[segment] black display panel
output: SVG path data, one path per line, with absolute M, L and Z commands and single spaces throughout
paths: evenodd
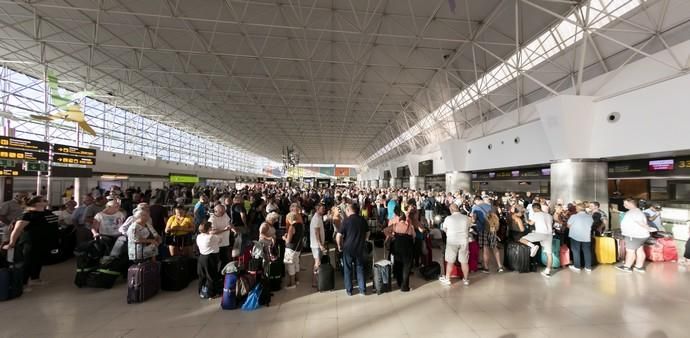
M 418 172 L 419 176 L 429 176 L 433 174 L 433 160 L 427 160 L 418 163 Z

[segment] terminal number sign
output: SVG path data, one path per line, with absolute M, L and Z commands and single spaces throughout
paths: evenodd
M 7 159 L 16 160 L 39 161 L 48 161 L 48 154 L 46 153 L 31 151 L 25 151 L 6 149 L 0 149 L 0 158 Z
M 80 165 L 93 166 L 97 163 L 95 158 L 63 155 L 56 154 L 53 157 L 53 162 L 64 164 L 71 164 Z
M 690 160 L 682 160 L 682 159 L 677 161 L 677 168 L 682 169 L 690 169 Z
M 94 149 L 84 148 L 72 146 L 57 144 L 53 144 L 52 147 L 53 153 L 56 153 L 69 155 L 89 157 L 96 157 L 96 150 Z
M 8 148 L 22 150 L 37 151 L 48 152 L 49 148 L 49 143 L 45 142 L 29 140 L 10 137 L 4 136 L 0 136 L 0 147 L 4 148 Z

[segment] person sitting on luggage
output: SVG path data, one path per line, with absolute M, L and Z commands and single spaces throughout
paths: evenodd
M 648 224 L 653 227 L 660 231 L 665 231 L 662 225 L 661 218 L 661 206 L 657 205 L 652 205 L 643 211 L 648 220 Z
M 197 262 L 197 273 L 199 278 L 198 291 L 201 298 L 206 298 L 213 299 L 216 295 L 216 286 L 221 279 L 220 270 L 224 267 L 220 267 L 219 253 L 221 241 L 221 236 L 210 234 L 211 225 L 210 221 L 199 225 L 199 232 L 196 238 L 196 243 L 199 249 L 200 255 Z M 202 292 L 205 288 L 206 292 Z
M 457 204 L 453 203 L 450 206 L 451 215 L 446 218 L 443 223 L 443 227 L 447 237 L 446 243 L 445 256 L 446 266 L 445 271 L 445 275 L 439 278 L 440 282 L 445 285 L 451 285 L 451 273 L 456 260 L 460 262 L 463 275 L 463 284 L 468 287 L 469 283 L 469 231 L 471 224 L 470 218 L 460 213 L 460 209 Z
M 109 237 L 114 241 L 121 235 L 119 231 L 126 218 L 125 214 L 120 209 L 120 205 L 116 200 L 112 200 L 106 203 L 106 208 L 94 216 L 93 223 L 91 230 L 94 238 L 101 236 Z
M 129 226 L 127 231 L 128 245 L 128 253 L 129 259 L 133 261 L 142 260 L 151 260 L 155 261 L 155 258 L 158 254 L 158 246 L 161 242 L 161 239 L 159 235 L 149 223 L 150 216 L 146 210 L 138 210 L 133 216 L 135 220 L 133 224 Z
M 35 196 L 26 201 L 26 210 L 17 219 L 9 236 L 9 243 L 3 246 L 2 250 L 9 250 L 15 248 L 14 263 L 23 263 L 24 274 L 23 279 L 24 291 L 31 291 L 31 286 L 43 285 L 43 281 L 40 278 L 41 271 L 43 264 L 44 255 L 49 248 L 47 244 L 48 237 L 53 234 L 51 227 L 57 230 L 57 216 L 46 210 L 48 202 L 43 196 Z
M 390 234 L 393 239 L 391 251 L 394 258 L 393 273 L 402 292 L 410 291 L 409 282 L 409 274 L 410 276 L 415 253 L 415 229 L 408 221 L 406 216 L 402 211 L 399 205 L 394 208 L 394 217 L 386 232 Z
M 534 226 L 534 231 L 521 238 L 520 242 L 530 247 L 530 256 L 535 257 L 540 247 L 533 243 L 538 242 L 541 246 L 543 251 L 547 253 L 552 253 L 552 246 L 553 232 L 552 228 L 553 224 L 553 219 L 551 215 L 542 211 L 541 205 L 538 203 L 532 203 L 533 212 L 529 217 L 528 224 Z M 551 277 L 551 270 L 553 262 L 553 254 L 546 254 L 547 260 L 546 267 L 542 273 L 543 277 Z
M 658 230 L 649 226 L 647 218 L 643 212 L 637 206 L 637 202 L 633 199 L 629 198 L 624 200 L 624 207 L 629 210 L 625 214 L 621 222 L 621 230 L 622 234 L 625 238 L 625 244 L 626 252 L 624 264 L 616 266 L 617 269 L 627 272 L 637 271 L 635 272 L 645 273 L 644 264 L 646 257 L 644 250 L 644 244 L 650 236 L 650 232 L 654 232 Z
M 293 252 L 291 261 L 287 260 L 284 261 L 286 270 L 288 277 L 288 284 L 285 289 L 290 289 L 295 288 L 298 282 L 297 274 L 300 270 L 300 252 L 302 248 L 302 244 L 304 235 L 304 229 L 303 218 L 301 215 L 301 209 L 298 204 L 294 203 L 290 207 L 290 213 L 287 214 L 286 219 L 287 228 L 283 238 L 286 244 L 286 256 L 290 255 L 288 249 L 289 249 Z
M 592 216 L 586 213 L 585 208 L 585 204 L 579 203 L 575 205 L 577 213 L 571 216 L 567 221 L 567 225 L 569 232 L 570 243 L 573 256 L 573 263 L 575 263 L 568 268 L 579 273 L 582 268 L 580 251 L 584 256 L 584 267 L 587 272 L 592 272 L 592 256 L 591 233 L 594 220 Z
M 169 217 L 165 228 L 166 240 L 168 244 L 168 248 L 171 256 L 180 256 L 178 255 L 190 256 L 192 252 L 193 244 L 192 236 L 194 229 L 192 218 L 186 214 L 184 206 L 178 204 L 174 209 L 174 215 Z M 204 226 L 207 223 L 203 223 Z

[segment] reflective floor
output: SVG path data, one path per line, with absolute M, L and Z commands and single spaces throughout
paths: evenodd
M 413 291 L 405 294 L 395 291 L 389 294 L 348 297 L 338 283 L 339 290 L 327 293 L 313 293 L 308 272 L 300 272 L 303 282 L 294 290 L 282 290 L 274 295 L 271 306 L 254 312 L 221 311 L 218 300 L 200 300 L 196 293 L 196 282 L 181 292 L 162 292 L 144 304 L 126 305 L 126 286 L 122 280 L 112 290 L 78 289 L 72 285 L 74 260 L 45 268 L 44 277 L 50 283 L 11 301 L 0 303 L 0 336 L 7 337 L 251 337 L 556 337 L 690 337 L 690 272 L 681 271 L 675 263 L 651 263 L 646 274 L 628 274 L 618 271 L 611 266 L 599 266 L 591 274 L 560 270 L 548 281 L 537 273 L 474 274 L 469 288 L 458 284 L 446 288 L 435 281 L 427 282 L 415 276 L 412 280 Z M 303 256 L 303 263 L 311 263 L 311 256 Z

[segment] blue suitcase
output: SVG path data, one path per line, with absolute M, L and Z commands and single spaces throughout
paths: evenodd
M 237 273 L 230 273 L 225 275 L 222 297 L 221 302 L 221 308 L 225 310 L 230 310 L 238 308 L 238 304 L 236 296 Z

